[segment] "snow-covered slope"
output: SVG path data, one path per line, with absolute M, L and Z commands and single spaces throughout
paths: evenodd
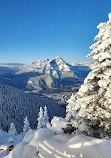
M 19 134 L 15 135 L 7 133 L 3 131 L 0 131 L 0 158 L 3 158 L 8 155 L 13 148 L 19 143 L 23 140 L 23 134 Z
M 10 154 L 5 157 L 6 158 L 50 158 L 110 158 L 111 156 L 111 142 L 107 140 L 98 139 L 82 135 L 74 136 L 67 135 L 63 134 L 57 134 L 57 135 L 51 132 L 50 130 L 46 129 L 39 129 L 41 130 L 32 131 L 28 132 L 25 137 L 10 153 Z
M 44 107 L 46 104 L 48 111 L 48 113 L 50 120 L 56 115 L 56 116 L 60 116 L 65 117 L 65 110 L 59 105 L 55 102 L 51 100 L 39 97 L 40 96 L 34 96 L 27 94 L 24 92 L 12 87 L 8 86 L 0 85 L 0 128 L 2 128 L 6 131 L 9 129 L 11 121 L 12 122 L 13 122 L 18 132 L 20 132 L 22 131 L 24 118 L 27 116 L 29 120 L 32 129 L 37 127 L 37 121 L 39 109 L 40 107 Z
M 41 128 L 38 130 L 32 130 L 28 131 L 25 135 L 19 134 L 15 135 L 0 131 L 0 158 L 28 158 L 110 158 L 111 156 L 111 140 L 99 139 L 83 135 L 72 135 L 64 134 L 62 130 L 63 126 L 64 128 L 68 122 L 64 119 L 60 117 L 54 117 L 51 122 L 51 127 L 49 124 L 47 128 Z

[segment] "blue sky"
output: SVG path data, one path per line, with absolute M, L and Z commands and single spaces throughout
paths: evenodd
M 101 22 L 108 21 L 108 13 L 111 12 L 111 0 L 1 0 L 0 3 L 0 63 L 7 62 L 14 62 L 29 63 L 39 59 L 54 58 L 58 56 L 62 57 L 65 61 L 70 62 L 78 62 L 91 61 L 85 58 L 87 54 L 91 51 L 89 48 L 90 45 L 93 44 L 93 40 L 94 36 L 98 33 L 98 29 L 95 27 Z

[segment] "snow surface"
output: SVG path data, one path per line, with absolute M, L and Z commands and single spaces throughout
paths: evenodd
M 27 132 L 23 139 L 22 135 L 11 135 L 1 132 L 0 135 L 0 150 L 0 158 L 27 158 L 110 158 L 111 156 L 111 141 L 109 140 L 101 139 L 97 139 L 92 137 L 81 135 L 71 135 L 60 133 L 57 134 L 58 128 L 58 122 L 60 122 L 59 128 L 61 126 L 65 126 L 65 119 L 55 117 L 52 122 L 52 126 L 54 127 L 55 125 L 55 129 L 51 130 L 47 128 L 42 128 L 38 130 L 34 130 Z M 7 149 L 9 145 L 11 140 L 13 140 L 15 148 L 9 153 Z
M 1 131 L 0 134 L 0 158 L 2 158 L 6 156 L 8 153 L 9 155 L 9 147 L 12 145 L 15 147 L 18 143 L 22 141 L 23 137 L 23 136 L 24 135 L 20 134 L 15 135 L 4 132 Z
M 20 142 L 9 155 L 4 158 L 8 158 L 52 158 L 110 158 L 111 156 L 111 142 L 107 140 L 97 139 L 82 135 L 73 136 L 60 134 L 56 135 L 51 132 L 50 130 L 46 129 L 42 129 L 38 130 L 27 133 L 23 140 L 23 141 Z

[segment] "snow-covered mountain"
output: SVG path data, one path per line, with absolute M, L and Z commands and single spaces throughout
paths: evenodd
M 48 75 L 49 75 L 54 78 L 58 78 L 73 77 L 77 78 L 77 77 L 71 69 L 69 65 L 61 58 L 59 57 L 54 58 L 56 59 L 48 59 L 41 61 L 42 60 L 36 61 L 25 67 L 15 74 L 19 74 L 31 72 L 38 72 L 39 74 Z
M 39 60 L 40 61 L 36 61 L 26 66 L 16 73 L 16 75 L 21 76 L 21 75 L 25 77 L 29 77 L 27 81 L 26 89 L 31 90 L 37 89 L 38 90 L 50 88 L 58 88 L 62 86 L 62 87 L 66 86 L 70 86 L 77 82 L 82 82 L 83 79 L 78 75 L 77 68 L 75 68 L 71 65 L 65 62 L 62 58 L 58 57 L 54 58 L 56 59 L 47 59 L 43 61 Z
M 8 85 L 19 88 L 20 89 L 31 91 L 47 90 L 48 89 L 55 88 L 70 87 L 79 82 L 80 83 L 82 83 L 85 77 L 86 77 L 90 70 L 89 66 L 77 65 L 77 64 L 73 66 L 73 65 L 66 63 L 62 58 L 58 57 L 54 58 L 56 59 L 48 59 L 41 61 L 42 60 L 36 61 L 28 65 L 14 64 L 5 64 L 0 67 L 0 83 L 3 84 Z
M 40 96 L 35 96 L 28 94 L 27 94 L 24 92 L 15 88 L 8 86 L 0 85 L 0 128 L 5 129 L 3 130 L 8 131 L 11 122 L 13 122 L 14 123 L 18 132 L 20 132 L 22 131 L 24 118 L 27 116 L 30 122 L 32 128 L 36 128 L 37 126 L 37 121 L 39 109 L 41 107 L 47 106 L 48 113 L 50 120 L 56 115 L 56 116 L 60 116 L 65 117 L 65 110 L 59 105 L 55 102 L 51 100 L 39 97 Z

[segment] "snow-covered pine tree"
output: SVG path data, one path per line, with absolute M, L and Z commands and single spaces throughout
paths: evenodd
M 93 58 L 95 62 L 91 66 L 92 71 L 90 72 L 84 81 L 84 83 L 76 94 L 70 98 L 68 102 L 66 119 L 70 121 L 71 121 L 72 125 L 78 129 L 78 131 L 92 136 L 101 138 L 102 137 L 107 137 L 107 136 L 111 138 L 111 13 L 107 16 L 109 16 L 109 20 L 105 23 L 101 23 L 96 27 L 100 30 L 99 31 L 98 35 L 93 39 L 98 41 L 91 46 L 90 45 L 90 49 L 94 49 L 92 51 L 87 57 L 91 57 Z
M 17 134 L 17 133 L 14 123 L 11 123 L 10 128 L 8 132 L 10 134 L 15 134 L 13 135 Z
M 27 117 L 27 115 L 24 120 L 24 121 L 23 134 L 27 133 L 31 128 L 30 129 L 30 125 Z
M 45 127 L 48 122 L 49 124 L 49 118 L 47 112 L 47 108 L 45 104 L 44 111 L 44 115 L 43 120 L 44 118 L 44 125 Z
M 37 130 L 38 129 L 45 127 L 44 126 L 44 113 L 42 107 L 40 107 L 39 115 L 37 116 L 39 116 L 37 120 L 38 120 Z

